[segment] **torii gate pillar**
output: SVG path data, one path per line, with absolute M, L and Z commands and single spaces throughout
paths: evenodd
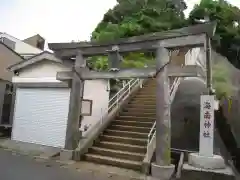
M 165 63 L 170 61 L 169 52 L 168 50 L 162 47 L 158 47 L 156 51 L 156 65 L 157 71 L 162 67 L 164 68 L 161 72 L 157 74 L 156 81 L 157 81 L 156 104 L 156 162 L 151 164 L 152 173 L 153 177 L 160 177 L 164 179 L 168 179 L 174 172 L 175 166 L 171 164 L 171 123 L 170 110 L 171 106 L 170 101 L 170 87 L 167 67 L 163 67 L 164 65 Z
M 77 73 L 76 69 L 85 69 L 86 67 L 86 61 L 82 55 L 80 51 L 79 51 L 77 56 L 76 57 L 75 63 L 72 72 L 73 77 L 69 80 L 69 84 L 71 88 L 70 99 L 69 106 L 68 119 L 66 131 L 65 142 L 65 147 L 60 153 L 60 159 L 63 160 L 68 160 L 72 159 L 73 153 L 73 149 L 74 151 L 77 147 L 79 143 L 79 141 L 81 137 L 81 131 L 79 131 L 79 126 L 81 123 L 82 118 L 81 115 L 82 101 L 84 89 L 84 80 L 80 79 L 78 74 Z

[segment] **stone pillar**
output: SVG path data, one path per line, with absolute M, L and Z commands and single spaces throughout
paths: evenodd
M 68 160 L 72 159 L 73 152 L 77 147 L 81 136 L 81 132 L 79 131 L 79 127 L 81 115 L 81 108 L 83 95 L 84 81 L 80 79 L 79 74 L 78 74 L 81 70 L 82 69 L 86 67 L 86 62 L 80 52 L 79 53 L 77 57 L 76 57 L 74 69 L 73 68 L 74 73 L 73 78 L 71 83 L 71 89 L 69 107 L 68 119 L 66 133 L 65 146 L 64 150 L 61 151 L 60 156 L 61 160 Z
M 223 169 L 225 168 L 225 164 L 224 160 L 221 156 L 215 155 L 214 154 L 214 118 L 215 100 L 214 95 L 202 95 L 201 97 L 200 120 L 200 132 L 199 149 L 199 153 L 195 154 L 190 154 L 189 157 L 189 164 L 193 166 L 198 168 L 209 169 Z
M 214 96 L 204 95 L 203 94 L 200 98 L 200 128 L 199 150 L 199 154 L 202 156 L 211 157 L 213 156 L 214 148 Z
M 117 46 L 113 46 L 111 50 L 108 50 L 108 57 L 109 67 L 109 71 L 119 71 L 120 69 L 120 64 L 122 60 L 122 58 L 119 52 L 119 47 Z
M 218 169 L 224 169 L 226 168 L 224 160 L 221 156 L 215 155 L 214 154 L 214 113 L 215 101 L 214 96 L 212 90 L 212 72 L 211 51 L 211 42 L 209 37 L 206 37 L 205 47 L 206 67 L 206 73 L 207 77 L 206 79 L 207 83 L 208 95 L 202 96 L 201 99 L 200 126 L 199 153 L 194 153 L 189 155 L 189 165 L 199 168 L 205 169 L 209 169 L 213 170 Z
M 171 130 L 170 107 L 170 97 L 169 80 L 167 72 L 167 67 L 164 67 L 161 72 L 158 73 L 156 78 L 157 82 L 156 115 L 156 162 L 152 164 L 152 176 L 156 178 L 167 179 L 171 177 L 174 172 L 175 165 L 171 165 L 171 148 L 170 150 L 171 142 Z M 164 48 L 161 47 L 157 49 L 157 71 L 162 68 L 165 63 L 169 62 L 170 59 L 168 50 Z

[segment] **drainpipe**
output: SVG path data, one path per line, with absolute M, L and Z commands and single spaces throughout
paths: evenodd
M 212 88 L 212 69 L 211 54 L 211 42 L 210 38 L 206 35 L 206 43 L 205 47 L 206 51 L 206 63 L 207 73 L 206 71 L 207 79 L 207 84 L 208 94 L 211 95 L 213 93 Z

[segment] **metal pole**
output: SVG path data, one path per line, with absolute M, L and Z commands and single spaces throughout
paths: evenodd
M 206 60 L 207 76 L 207 82 L 208 94 L 210 95 L 212 92 L 212 69 L 211 54 L 211 41 L 209 37 L 207 35 L 206 38 L 206 43 L 205 47 L 206 53 Z
M 130 82 L 129 80 L 128 87 L 128 93 L 129 95 L 131 91 Z

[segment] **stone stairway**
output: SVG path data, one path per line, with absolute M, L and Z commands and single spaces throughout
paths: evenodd
M 96 163 L 115 166 L 130 169 L 141 171 L 142 167 L 142 163 L 146 153 L 147 149 L 147 142 L 148 134 L 155 120 L 156 114 L 156 82 L 153 80 L 149 80 L 137 93 L 130 101 L 126 106 L 105 130 L 99 138 L 83 157 L 84 160 Z

